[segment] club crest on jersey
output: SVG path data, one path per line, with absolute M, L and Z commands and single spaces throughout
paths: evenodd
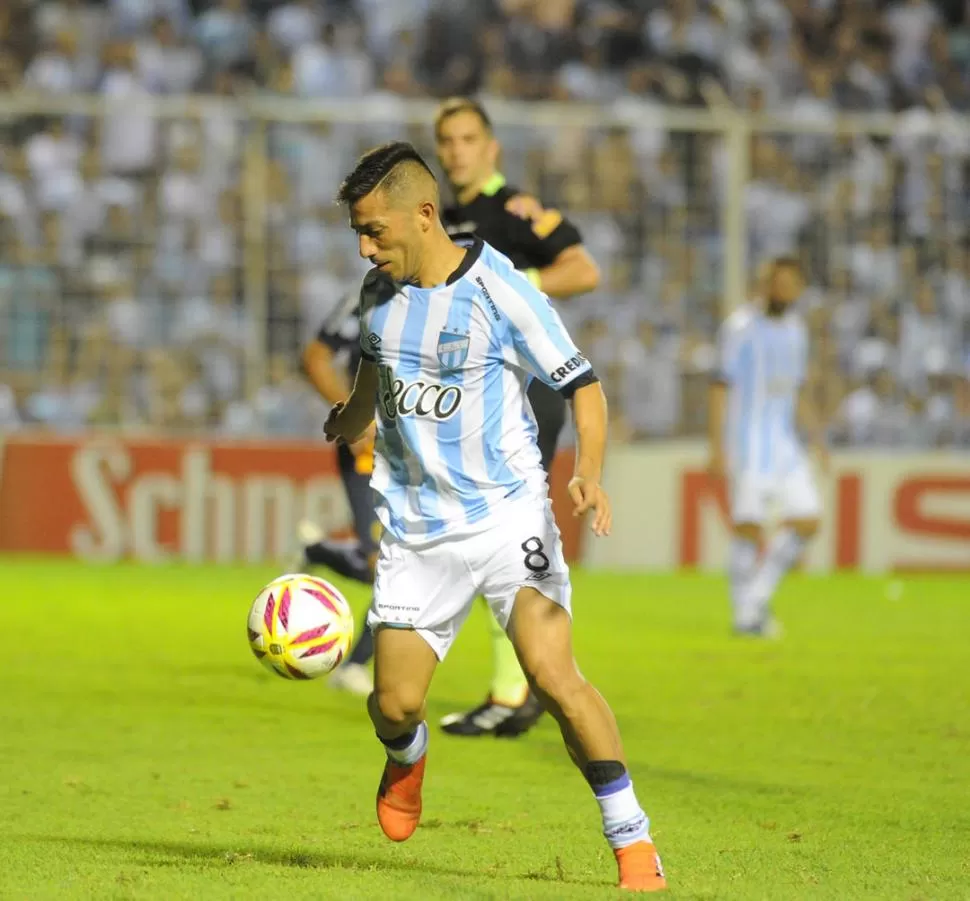
M 468 357 L 470 341 L 469 336 L 446 331 L 440 331 L 437 346 L 437 356 L 442 367 L 451 370 L 455 370 L 461 367 Z

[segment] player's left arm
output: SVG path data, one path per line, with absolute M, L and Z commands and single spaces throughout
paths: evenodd
M 798 426 L 805 436 L 823 471 L 828 470 L 828 453 L 824 417 L 813 386 L 808 378 L 808 352 L 809 342 L 806 330 L 800 329 L 800 343 L 798 351 L 799 367 L 797 375 L 799 384 L 798 391 L 796 415 Z
M 609 534 L 611 523 L 610 503 L 601 483 L 607 431 L 607 403 L 599 381 L 586 357 L 578 350 L 560 317 L 547 298 L 523 279 L 516 284 L 506 284 L 503 290 L 495 292 L 508 323 L 508 336 L 514 363 L 555 390 L 572 403 L 578 443 L 574 476 L 569 484 L 569 493 L 575 504 L 574 515 L 579 516 L 593 510 L 592 529 L 597 536 Z
M 568 490 L 575 505 L 574 516 L 581 516 L 590 510 L 594 511 L 592 530 L 598 536 L 609 535 L 612 521 L 610 501 L 601 484 L 606 445 L 608 416 L 606 397 L 599 382 L 592 382 L 577 389 L 572 397 L 573 415 L 577 439 L 576 463 L 573 478 L 569 481 Z
M 599 268 L 587 249 L 577 228 L 556 209 L 544 209 L 535 197 L 519 194 L 509 199 L 505 209 L 523 219 L 519 244 L 526 253 L 537 261 L 537 265 L 524 271 L 535 287 L 552 297 L 561 299 L 590 292 L 598 287 L 600 279 Z
M 814 388 L 809 384 L 803 383 L 799 390 L 797 410 L 797 416 L 799 427 L 807 439 L 812 450 L 816 456 L 823 471 L 828 470 L 828 452 L 826 436 L 826 427 L 819 402 L 814 395 Z

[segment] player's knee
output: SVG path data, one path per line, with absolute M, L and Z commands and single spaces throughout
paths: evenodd
M 409 686 L 399 685 L 389 689 L 375 690 L 372 703 L 383 720 L 396 727 L 404 727 L 416 723 L 420 720 L 425 700 L 420 691 Z
M 807 541 L 814 537 L 818 531 L 820 524 L 818 519 L 800 519 L 789 522 L 789 525 L 802 540 Z
M 580 702 L 586 684 L 572 659 L 564 660 L 552 655 L 547 655 L 535 662 L 527 675 L 534 691 L 553 715 L 562 714 L 566 719 L 570 719 Z
M 759 523 L 749 522 L 738 522 L 733 525 L 733 533 L 736 538 L 751 542 L 760 542 L 762 535 L 762 528 Z

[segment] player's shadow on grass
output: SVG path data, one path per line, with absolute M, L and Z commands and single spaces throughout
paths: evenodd
M 51 844 L 114 850 L 131 854 L 140 852 L 150 856 L 137 862 L 142 866 L 161 867 L 199 862 L 229 865 L 263 864 L 306 869 L 342 869 L 354 871 L 398 871 L 404 873 L 422 872 L 429 875 L 479 879 L 483 878 L 504 880 L 517 879 L 603 886 L 601 881 L 585 878 L 567 878 L 558 862 L 543 869 L 527 873 L 513 873 L 485 868 L 459 869 L 439 865 L 430 858 L 426 860 L 396 860 L 392 857 L 315 851 L 286 850 L 256 845 L 229 846 L 212 844 L 133 839 L 22 835 L 27 840 Z

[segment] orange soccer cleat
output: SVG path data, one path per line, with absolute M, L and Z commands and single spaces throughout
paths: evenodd
M 385 765 L 377 795 L 376 806 L 378 821 L 385 835 L 393 841 L 400 842 L 407 840 L 414 832 L 419 824 L 422 808 L 421 794 L 425 768 L 426 754 L 413 765 L 407 766 L 398 764 L 388 759 Z
M 618 867 L 620 889 L 637 892 L 650 892 L 663 890 L 667 887 L 660 857 L 655 846 L 651 842 L 641 841 L 623 848 L 614 849 Z

